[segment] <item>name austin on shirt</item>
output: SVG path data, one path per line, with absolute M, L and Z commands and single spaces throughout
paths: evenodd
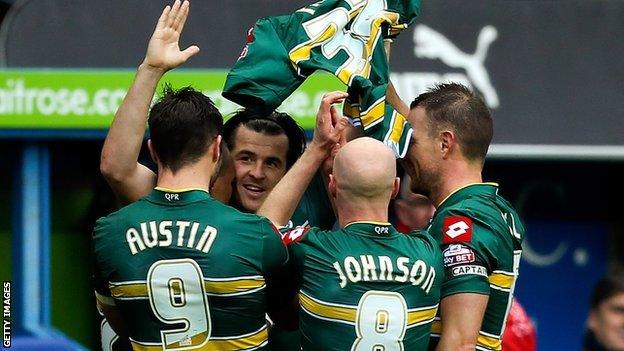
M 333 266 L 337 272 L 340 280 L 340 287 L 343 288 L 347 285 L 347 282 L 356 283 L 363 281 L 392 281 L 402 283 L 410 282 L 413 286 L 418 286 L 428 294 L 434 282 L 436 274 L 434 268 L 429 266 L 423 260 L 418 260 L 410 264 L 410 259 L 406 257 L 398 257 L 395 263 L 389 256 L 378 256 L 375 258 L 371 255 L 360 255 L 359 259 L 352 256 L 348 256 L 344 258 L 343 262 L 334 261 Z
M 143 222 L 139 224 L 138 228 L 131 227 L 126 230 L 126 240 L 132 255 L 149 248 L 168 246 L 175 245 L 179 247 L 183 247 L 192 248 L 207 253 L 215 239 L 217 234 L 217 229 L 211 226 L 196 222 L 165 220 L 163 221 L 155 221 Z

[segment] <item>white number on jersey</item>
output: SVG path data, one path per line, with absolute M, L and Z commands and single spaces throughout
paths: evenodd
M 208 342 L 211 332 L 210 312 L 206 296 L 202 271 L 197 263 L 190 259 L 157 260 L 149 269 L 147 278 L 149 299 L 153 311 L 159 320 L 167 324 L 184 324 L 184 328 L 161 330 L 161 338 L 164 350 L 190 350 L 201 347 Z
M 353 351 L 398 351 L 403 350 L 403 340 L 407 324 L 407 305 L 403 296 L 396 292 L 374 291 L 367 291 L 359 301 L 355 325 L 357 338 L 351 349 Z

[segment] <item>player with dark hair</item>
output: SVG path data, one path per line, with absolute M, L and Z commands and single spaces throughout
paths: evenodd
M 134 350 L 199 348 L 213 350 L 266 349 L 268 332 L 265 316 L 267 311 L 276 323 L 284 321 L 277 312 L 283 299 L 283 289 L 279 287 L 288 257 L 279 235 L 268 220 L 252 214 L 245 214 L 214 199 L 208 191 L 220 166 L 222 117 L 209 98 L 190 88 L 175 90 L 166 87 L 163 97 L 150 109 L 148 121 L 151 138 L 148 142 L 150 153 L 158 167 L 157 187 L 148 195 L 110 215 L 97 221 L 94 232 L 94 280 L 98 304 L 114 331 L 123 339 L 129 339 Z M 138 71 L 133 85 L 120 108 L 121 114 L 136 113 L 147 114 L 149 102 L 160 77 L 168 70 L 182 63 L 198 51 L 197 46 L 181 51 L 177 44 L 189 10 L 189 3 L 178 1 L 164 9 L 149 43 L 146 56 Z M 117 127 L 124 127 L 125 119 L 116 119 Z
M 498 195 L 498 185 L 493 183 L 483 183 L 481 174 L 487 151 L 493 135 L 492 117 L 483 100 L 467 88 L 459 84 L 441 84 L 416 98 L 411 104 L 408 119 L 414 129 L 411 146 L 402 164 L 412 179 L 412 191 L 428 196 L 437 208 L 428 232 L 441 244 L 446 272 L 439 312 L 441 320 L 434 322 L 430 348 L 440 350 L 501 350 L 501 340 L 506 318 L 510 308 L 519 266 L 524 229 L 517 213 L 508 202 Z
M 241 110 L 228 120 L 224 128 L 224 140 L 231 151 L 237 175 L 236 190 L 234 194 L 233 203 L 239 208 L 247 211 L 256 212 L 272 188 L 300 156 L 305 148 L 305 136 L 303 131 L 291 117 L 284 113 L 274 112 L 267 115 L 259 115 L 247 110 Z
M 187 165 L 195 163 L 205 152 L 207 143 L 220 136 L 223 126 L 223 120 L 219 112 L 210 99 L 201 93 L 190 87 L 185 87 L 176 91 L 170 85 L 166 85 L 163 91 L 163 96 L 154 104 L 149 113 L 148 122 L 150 133 L 149 147 L 153 158 L 157 160 L 174 174 Z
M 587 321 L 587 332 L 584 340 L 583 351 L 624 351 L 624 277 L 620 276 L 609 276 L 600 280 L 595 286 L 592 295 L 590 305 L 590 309 Z
M 229 153 L 224 150 L 223 155 L 230 155 L 231 159 L 224 159 L 218 175 L 211 182 L 211 191 L 215 198 L 233 205 L 242 211 L 253 213 L 258 209 L 270 191 L 305 149 L 305 135 L 293 118 L 284 113 L 258 114 L 249 110 L 241 110 L 225 123 L 223 130 L 225 144 L 229 146 Z M 165 57 L 161 47 L 149 47 L 146 60 L 156 63 L 152 66 L 140 68 L 132 88 L 117 112 L 102 149 L 100 168 L 102 173 L 122 203 L 127 204 L 137 200 L 151 192 L 157 181 L 157 174 L 137 161 L 145 131 L 145 117 L 158 82 L 165 72 L 186 62 L 194 47 L 184 51 L 183 59 L 172 61 Z M 335 217 L 321 175 L 317 174 L 295 212 L 287 225 L 291 227 L 308 224 L 327 229 L 335 223 Z M 297 337 L 291 335 L 286 342 L 297 348 Z M 180 33 L 169 45 L 177 46 Z M 271 333 L 278 331 L 276 326 Z
M 285 113 L 277 112 L 261 114 L 245 109 L 239 111 L 224 124 L 223 137 L 229 151 L 223 154 L 232 158 L 224 160 L 224 169 L 213 182 L 217 184 L 218 195 L 233 195 L 224 201 L 246 212 L 255 212 L 264 201 L 269 192 L 304 151 L 306 142 L 304 132 L 292 117 Z M 118 110 L 103 147 L 100 166 L 102 173 L 123 204 L 130 203 L 148 194 L 156 182 L 157 176 L 153 171 L 138 162 L 144 130 L 145 117 L 156 86 L 151 76 L 149 80 L 141 80 L 133 85 L 134 92 L 132 101 L 127 98 Z M 326 192 L 324 179 L 319 172 L 315 177 L 289 223 L 290 227 L 309 224 L 328 229 L 335 223 L 335 216 Z M 145 75 L 140 71 L 137 80 Z M 169 70 L 184 62 L 179 62 L 176 66 L 168 67 Z M 227 189 L 231 184 L 232 190 Z

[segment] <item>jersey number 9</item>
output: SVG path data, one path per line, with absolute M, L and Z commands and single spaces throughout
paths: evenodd
M 165 324 L 183 324 L 182 328 L 175 329 L 161 330 L 161 339 L 165 350 L 190 350 L 201 347 L 207 343 L 210 337 L 211 331 L 210 313 L 204 285 L 204 281 L 202 272 L 196 261 L 189 259 L 158 260 L 149 269 L 147 278 L 148 284 L 148 292 L 151 308 L 156 317 Z

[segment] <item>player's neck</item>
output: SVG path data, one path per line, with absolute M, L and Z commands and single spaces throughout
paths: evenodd
M 349 223 L 361 221 L 376 222 L 388 222 L 388 205 L 384 206 L 380 206 L 375 204 L 345 202 L 345 204 L 336 204 L 336 208 L 340 227 L 343 228 Z
M 432 195 L 431 198 L 437 208 L 446 198 L 459 189 L 470 184 L 481 183 L 483 182 L 481 172 L 481 167 L 479 166 L 465 164 L 459 167 L 456 167 L 443 174 L 439 187 Z
M 175 190 L 182 189 L 200 189 L 208 191 L 212 172 L 214 167 L 214 163 L 211 167 L 206 167 L 205 165 L 196 163 L 192 165 L 186 166 L 173 173 L 170 169 L 159 167 L 157 185 L 159 187 Z

